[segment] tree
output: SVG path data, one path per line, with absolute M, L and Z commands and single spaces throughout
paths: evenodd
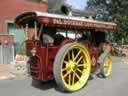
M 128 35 L 127 37 L 128 33 L 128 1 L 126 0 L 89 0 L 87 4 L 88 5 L 86 9 L 92 11 L 94 11 L 96 15 L 96 19 L 107 21 L 111 21 L 116 23 L 118 25 L 118 29 L 114 34 L 114 36 L 117 42 L 121 42 L 121 39 L 124 38 L 125 43 L 128 43 Z

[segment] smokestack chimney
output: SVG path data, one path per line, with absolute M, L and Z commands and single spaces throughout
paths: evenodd
M 66 15 L 71 16 L 72 16 L 72 12 L 71 7 L 66 5 L 62 5 L 61 8 L 61 12 Z

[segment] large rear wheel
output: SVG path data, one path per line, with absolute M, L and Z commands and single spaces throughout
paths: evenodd
M 54 77 L 56 82 L 59 87 L 65 91 L 71 92 L 76 91 L 82 88 L 87 82 L 90 74 L 91 64 L 90 60 L 90 56 L 87 50 L 88 49 L 86 49 L 81 45 L 77 43 L 70 43 L 65 45 L 58 51 L 58 52 L 55 58 L 54 65 L 54 70 L 53 68 L 54 73 Z

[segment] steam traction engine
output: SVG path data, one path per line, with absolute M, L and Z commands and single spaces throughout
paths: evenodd
M 51 80 L 55 79 L 57 85 L 66 91 L 72 92 L 81 89 L 87 82 L 91 72 L 95 73 L 99 68 L 99 76 L 103 78 L 110 76 L 112 69 L 112 60 L 110 52 L 111 51 L 111 47 L 110 43 L 106 40 L 106 32 L 110 32 L 114 30 L 116 30 L 116 25 L 117 24 L 104 22 L 77 17 L 72 17 L 66 16 L 47 13 L 35 12 L 26 12 L 21 14 L 16 17 L 15 22 L 16 26 L 23 28 L 24 28 L 26 37 L 25 44 L 26 44 L 27 54 L 30 58 L 31 59 L 27 62 L 31 65 L 30 66 L 31 75 L 34 80 L 43 81 Z

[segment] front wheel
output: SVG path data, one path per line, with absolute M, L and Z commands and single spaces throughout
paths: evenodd
M 54 74 L 54 78 L 58 86 L 65 91 L 71 92 L 76 91 L 80 89 L 87 83 L 90 73 L 91 67 L 90 56 L 87 50 L 81 45 L 77 43 L 70 43 L 65 45 L 58 51 L 58 52 L 55 58 L 53 70 Z

